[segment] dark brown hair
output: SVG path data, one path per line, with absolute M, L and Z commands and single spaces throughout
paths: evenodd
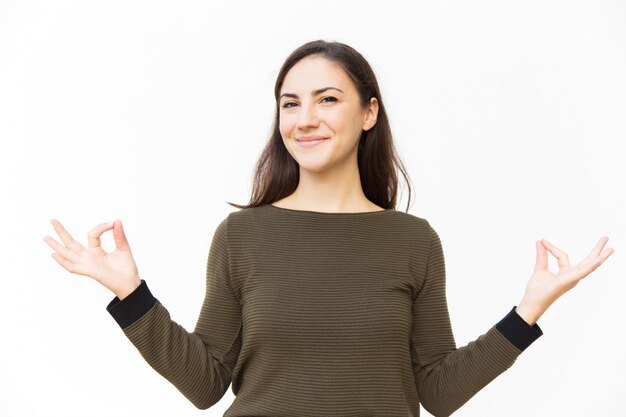
M 410 180 L 394 146 L 388 117 L 381 96 L 377 80 L 371 67 L 362 55 L 350 46 L 339 42 L 329 42 L 322 40 L 316 40 L 303 44 L 290 54 L 279 71 L 274 90 L 276 102 L 275 115 L 271 136 L 265 146 L 257 162 L 254 173 L 252 194 L 247 205 L 242 205 L 226 202 L 232 206 L 242 209 L 270 204 L 293 193 L 299 183 L 299 165 L 289 153 L 284 144 L 279 129 L 279 95 L 285 76 L 292 67 L 302 59 L 312 55 L 321 56 L 337 64 L 344 69 L 359 93 L 361 105 L 364 111 L 369 105 L 371 97 L 375 97 L 379 104 L 376 124 L 370 129 L 362 132 L 358 147 L 358 166 L 361 183 L 365 196 L 373 203 L 385 209 L 396 208 L 398 185 L 397 169 L 401 172 L 408 186 L 409 194 L 408 210 L 411 194 Z

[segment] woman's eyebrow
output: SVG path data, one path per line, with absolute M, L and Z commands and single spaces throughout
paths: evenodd
M 333 89 L 343 93 L 341 89 L 333 87 L 326 87 L 312 91 L 311 96 L 314 97 L 328 90 Z M 284 96 L 294 98 L 299 98 L 297 94 L 291 93 L 283 93 L 279 98 L 279 99 L 283 97 Z

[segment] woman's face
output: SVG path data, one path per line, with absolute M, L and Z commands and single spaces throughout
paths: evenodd
M 368 130 L 375 124 L 378 108 L 378 101 L 373 97 L 368 108 L 364 109 L 360 107 L 359 95 L 351 80 L 340 66 L 320 56 L 308 56 L 300 61 L 290 69 L 285 78 L 280 92 L 279 113 L 279 129 L 286 148 L 302 169 L 318 172 L 349 162 L 355 162 L 362 130 Z M 300 141 L 305 136 L 320 136 L 326 139 L 316 143 Z

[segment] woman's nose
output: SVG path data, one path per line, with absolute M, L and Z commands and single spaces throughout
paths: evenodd
M 315 103 L 308 105 L 302 105 L 301 109 L 298 116 L 297 123 L 299 127 L 308 126 L 315 126 L 319 124 L 319 119 L 317 113 L 317 109 Z

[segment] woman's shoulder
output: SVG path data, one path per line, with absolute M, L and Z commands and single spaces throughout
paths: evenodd
M 429 225 L 428 220 L 424 217 L 419 216 L 411 213 L 400 210 L 394 210 L 394 211 L 400 220 L 417 225 L 423 227 Z

